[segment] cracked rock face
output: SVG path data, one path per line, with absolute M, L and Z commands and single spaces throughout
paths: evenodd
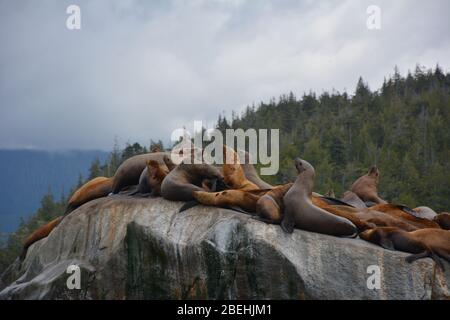
M 444 262 L 445 272 L 437 268 L 431 259 L 425 259 L 409 264 L 404 261 L 405 253 L 388 251 L 359 239 L 344 239 L 298 230 L 290 235 L 284 234 L 278 225 L 269 225 L 255 220 L 244 214 L 218 208 L 198 206 L 182 213 L 177 212 L 183 203 L 167 201 L 161 198 L 149 199 L 117 195 L 89 202 L 70 214 L 48 237 L 34 244 L 22 264 L 17 261 L 6 270 L 0 281 L 0 299 L 234 299 L 435 299 L 450 298 L 450 264 Z M 66 268 L 71 265 L 77 265 L 80 270 L 80 289 L 69 289 L 66 282 L 71 275 Z M 373 273 L 368 273 L 368 266 L 379 266 L 380 289 L 368 289 L 367 283 Z

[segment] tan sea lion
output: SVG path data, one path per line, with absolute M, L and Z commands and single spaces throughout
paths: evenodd
M 68 202 L 65 214 L 67 214 L 84 204 L 90 201 L 98 198 L 105 197 L 112 191 L 113 179 L 104 177 L 98 177 L 89 181 L 76 190 L 71 197 Z
M 25 241 L 21 257 L 21 259 L 25 257 L 29 246 L 40 239 L 47 237 L 50 232 L 60 223 L 65 216 L 82 205 L 97 198 L 106 197 L 111 191 L 113 182 L 112 178 L 98 177 L 89 181 L 76 190 L 68 201 L 64 215 L 57 218 L 49 222 L 32 233 Z
M 42 226 L 35 231 L 29 236 L 28 236 L 24 242 L 22 252 L 19 258 L 21 262 L 25 259 L 28 249 L 32 244 L 48 236 L 53 229 L 61 222 L 64 216 L 60 216 Z
M 347 219 L 332 214 L 314 205 L 311 200 L 315 173 L 313 166 L 306 161 L 296 157 L 295 164 L 298 174 L 296 181 L 283 198 L 285 209 L 284 216 L 281 223 L 281 227 L 285 232 L 292 233 L 295 227 L 305 230 L 329 235 L 345 237 L 355 237 L 357 234 L 357 229 L 355 225 Z
M 214 206 L 233 209 L 241 209 L 248 213 L 252 213 L 256 212 L 256 205 L 261 196 L 268 191 L 267 189 L 261 190 L 263 189 L 251 190 L 248 191 L 231 189 L 217 192 L 194 191 L 193 196 L 195 200 L 204 205 Z
M 365 202 L 373 202 L 377 204 L 383 204 L 387 202 L 379 197 L 378 194 L 379 175 L 380 175 L 378 168 L 375 166 L 373 166 L 366 175 L 362 176 L 355 181 L 352 186 L 351 191 L 353 192 L 360 198 Z
M 428 220 L 429 219 L 420 218 L 414 215 L 416 213 L 411 209 L 403 205 L 389 204 L 379 204 L 369 208 L 373 210 L 386 213 L 393 217 L 413 225 L 419 229 L 426 228 L 435 228 L 440 229 L 440 226 L 436 222 Z
M 230 186 L 231 189 L 242 190 L 242 191 L 249 190 L 253 190 L 260 189 L 256 184 L 248 180 L 242 167 L 240 161 L 238 154 L 232 149 L 224 145 L 223 148 L 223 155 L 224 163 L 222 167 L 223 174 L 225 183 Z
M 412 231 L 420 229 L 420 228 L 406 221 L 390 215 L 386 213 L 369 209 L 360 209 L 352 207 L 339 205 L 329 205 L 327 206 L 321 206 L 322 209 L 335 215 L 345 218 L 349 220 L 357 226 L 359 232 L 377 227 L 395 227 L 407 231 Z
M 239 150 L 239 155 L 243 154 L 244 161 L 242 163 L 241 161 L 241 166 L 244 171 L 245 175 L 248 180 L 256 185 L 261 189 L 268 189 L 273 188 L 273 186 L 262 180 L 258 174 L 254 166 L 251 161 L 251 157 L 249 152 L 245 151 Z
M 126 160 L 120 165 L 115 174 L 113 178 L 113 182 L 112 193 L 116 194 L 126 187 L 137 185 L 139 184 L 139 180 L 143 170 L 146 169 L 147 161 L 152 160 L 156 160 L 160 165 L 165 165 L 164 158 L 169 153 L 161 152 L 157 152 L 155 153 L 150 153 L 138 155 L 132 157 Z
M 397 250 L 405 252 L 412 253 L 413 255 L 407 257 L 406 261 L 410 263 L 418 259 L 429 257 L 433 259 L 443 269 L 442 263 L 439 261 L 438 256 L 450 262 L 450 232 L 442 229 L 422 229 L 410 232 L 390 227 L 383 227 L 369 230 L 363 232 L 358 236 L 365 240 L 379 245 L 386 249 L 393 250 Z

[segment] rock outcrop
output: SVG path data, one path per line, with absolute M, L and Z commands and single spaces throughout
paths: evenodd
M 166 201 L 160 198 L 153 199 L 135 198 L 117 195 L 89 202 L 73 212 L 46 238 L 34 244 L 22 264 L 17 261 L 6 270 L 1 279 L 0 299 L 178 299 L 182 298 L 227 299 L 441 299 L 450 297 L 450 265 L 444 262 L 445 272 L 438 268 L 431 259 L 425 259 L 409 264 L 404 261 L 405 253 L 388 251 L 359 239 L 343 239 L 297 230 L 291 235 L 283 233 L 279 226 L 262 223 L 244 214 L 217 208 L 198 206 L 182 213 L 177 213 L 182 203 Z M 81 271 L 81 289 L 69 289 L 66 283 L 71 274 L 67 273 L 68 265 L 78 265 Z M 368 266 L 379 266 L 381 283 L 380 289 L 368 289 L 367 283 L 372 274 L 368 272 Z

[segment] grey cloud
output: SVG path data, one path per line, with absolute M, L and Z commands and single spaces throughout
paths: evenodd
M 32 147 L 49 149 L 86 148 L 110 149 L 116 135 L 122 143 L 127 140 L 148 143 L 150 138 L 168 141 L 172 130 L 185 125 L 189 127 L 196 120 L 207 120 L 211 125 L 221 110 L 240 110 L 247 105 L 292 91 L 299 95 L 311 89 L 317 92 L 334 89 L 352 91 L 360 74 L 368 81 L 372 89 L 377 89 L 396 64 L 404 73 L 418 62 L 432 68 L 437 62 L 446 69 L 450 67 L 450 22 L 446 15 L 450 10 L 449 1 L 318 1 L 253 1 L 249 0 L 127 1 L 5 1 L 0 2 L 0 147 Z M 82 31 L 70 31 L 65 28 L 66 8 L 71 3 L 79 4 L 82 12 Z M 382 8 L 382 30 L 372 31 L 366 29 L 366 7 L 375 3 Z

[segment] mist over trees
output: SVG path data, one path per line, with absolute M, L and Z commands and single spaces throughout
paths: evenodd
M 423 205 L 429 206 L 438 212 L 450 210 L 450 73 L 444 73 L 439 66 L 428 70 L 418 65 L 415 70 L 404 76 L 395 69 L 393 75 L 386 78 L 380 90 L 372 91 L 361 77 L 358 81 L 354 93 L 324 92 L 320 95 L 310 92 L 298 97 L 290 93 L 255 106 L 249 106 L 239 116 L 234 112 L 230 120 L 219 114 L 216 127 L 223 132 L 228 128 L 280 129 L 280 169 L 277 175 L 262 177 L 269 182 L 275 184 L 294 181 L 296 174 L 293 164 L 294 157 L 303 157 L 316 168 L 315 191 L 324 193 L 332 189 L 338 198 L 349 188 L 354 180 L 366 172 L 370 166 L 377 165 L 381 172 L 379 192 L 383 198 L 394 203 L 404 204 L 412 208 Z M 148 148 L 137 143 L 128 144 L 122 151 L 116 143 L 107 160 L 103 164 L 98 160 L 93 161 L 87 179 L 80 178 L 67 197 L 56 200 L 50 192 L 42 200 L 40 209 L 30 218 L 21 222 L 19 229 L 0 242 L 0 273 L 20 254 L 22 242 L 26 236 L 45 223 L 64 213 L 67 200 L 76 189 L 88 180 L 100 176 L 111 177 L 122 162 L 132 156 L 157 149 L 164 150 L 161 140 L 151 142 Z

